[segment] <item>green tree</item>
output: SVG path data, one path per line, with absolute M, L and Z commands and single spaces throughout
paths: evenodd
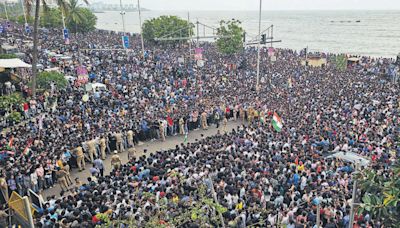
M 373 168 L 366 169 L 356 175 L 356 177 L 359 182 L 359 186 L 362 192 L 362 202 L 359 208 L 359 213 L 369 213 L 372 219 L 380 219 L 385 225 L 385 227 L 396 227 L 396 225 L 400 224 L 400 162 L 397 162 L 391 169 L 391 175 L 385 176 L 379 173 Z
M 243 38 L 244 30 L 241 26 L 241 22 L 238 20 L 233 19 L 229 21 L 223 21 L 225 20 L 220 21 L 220 26 L 217 31 L 217 35 L 221 37 L 219 38 L 218 38 L 216 43 L 218 48 L 220 52 L 230 55 L 238 52 L 242 50 L 243 48 Z
M 41 27 L 52 28 L 58 28 L 62 27 L 62 23 L 61 12 L 59 8 L 49 8 L 47 9 L 41 9 L 40 15 L 39 24 Z M 24 24 L 25 23 L 25 19 L 24 15 L 20 15 L 16 17 L 15 21 L 20 24 Z M 34 17 L 27 15 L 27 20 L 28 24 L 32 24 L 34 21 Z
M 41 13 L 40 20 L 40 26 L 48 28 L 60 28 L 62 27 L 62 23 L 61 10 L 58 8 L 51 8 L 47 10 L 43 10 Z
M 24 15 L 20 15 L 15 18 L 11 19 L 11 20 L 23 25 L 24 23 L 25 25 L 25 17 Z M 31 16 L 27 16 L 27 22 L 28 24 L 32 24 L 34 22 L 34 18 Z
M 189 28 L 192 35 L 194 26 L 191 22 L 190 27 L 187 20 L 184 20 L 176 16 L 164 16 L 166 15 L 144 21 L 142 29 L 143 29 L 143 37 L 146 41 L 158 43 L 154 39 L 164 37 L 168 38 L 187 37 L 189 36 Z M 170 41 L 170 43 L 175 43 L 179 41 Z
M 80 7 L 77 0 L 70 0 L 68 7 L 66 22 L 68 29 L 76 34 L 77 33 L 83 33 L 91 31 L 93 31 L 97 22 L 97 17 L 88 9 Z
M 20 93 L 13 93 L 13 94 L 2 96 L 0 96 L 0 109 L 7 110 L 11 110 L 11 107 L 15 105 L 20 105 L 24 103 L 22 102 L 26 102 L 25 101 L 21 95 Z
M 65 78 L 63 74 L 56 72 L 40 72 L 37 78 L 37 82 L 38 88 L 43 89 L 48 89 L 52 88 L 50 86 L 52 82 L 54 82 L 57 88 L 64 88 L 67 86 L 68 82 Z
M 32 63 L 32 95 L 35 96 L 36 94 L 36 78 L 37 74 L 38 54 L 38 27 L 39 25 L 40 7 L 42 5 L 46 11 L 48 8 L 46 0 L 24 0 L 24 4 L 26 5 L 27 14 L 30 15 L 31 13 L 32 7 L 35 6 L 34 20 L 33 27 L 33 42 Z M 62 8 L 64 9 L 66 8 L 66 4 L 65 0 L 57 0 L 57 5 Z
M 15 54 L 0 54 L 0 59 L 9 59 L 18 58 Z
M 337 67 L 336 68 L 341 71 L 345 71 L 347 68 L 347 59 L 345 55 L 343 54 L 339 54 L 341 55 L 337 55 L 333 60 L 333 64 Z

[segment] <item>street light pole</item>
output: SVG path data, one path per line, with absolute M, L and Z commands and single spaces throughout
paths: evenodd
M 123 11 L 122 0 L 120 0 L 121 15 L 122 16 L 123 30 L 123 34 L 125 37 L 125 22 L 124 18 L 125 12 Z
M 260 74 L 260 58 L 261 40 L 261 20 L 262 4 L 262 0 L 260 0 L 259 13 L 259 26 L 258 43 L 257 60 L 257 68 L 256 85 L 256 91 L 259 92 L 260 88 L 259 82 Z
M 350 217 L 349 228 L 353 228 L 354 222 L 354 217 L 355 213 L 354 209 L 356 196 L 357 186 L 357 180 L 354 175 L 354 172 L 352 176 L 354 178 L 353 183 L 352 198 L 350 212 Z M 356 168 L 355 172 L 357 172 L 359 167 L 359 163 L 356 163 L 355 168 Z
M 188 24 L 189 40 L 189 64 L 191 61 L 191 54 L 192 48 L 191 44 L 192 40 L 191 28 L 190 21 L 190 14 L 188 11 Z
M 4 7 L 7 21 L 9 21 L 8 13 L 7 8 L 7 1 L 4 1 Z
M 25 22 L 25 26 L 27 26 L 27 16 L 25 10 L 24 1 L 21 1 L 21 4 L 24 16 Z
M 141 14 L 140 1 L 141 0 L 138 0 L 137 3 L 138 10 L 139 16 L 140 29 L 141 43 L 142 48 L 143 60 L 145 57 L 144 41 L 143 35 L 142 24 Z
M 62 6 L 61 8 L 62 17 L 63 29 L 67 28 L 66 27 L 65 20 L 64 10 Z

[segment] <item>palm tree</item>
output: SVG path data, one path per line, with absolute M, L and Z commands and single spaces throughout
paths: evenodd
M 78 24 L 85 20 L 84 15 L 83 15 L 81 10 L 80 9 L 80 5 L 78 2 L 78 0 L 69 0 L 68 4 L 67 5 L 68 9 L 67 10 L 67 20 L 68 22 L 72 22 L 75 26 L 75 37 L 77 36 L 78 30 Z M 86 1 L 85 3 L 87 3 Z
M 42 4 L 44 9 L 47 11 L 48 7 L 46 0 L 24 0 L 24 4 L 26 5 L 27 14 L 30 15 L 33 6 L 35 6 L 34 26 L 33 31 L 33 43 L 32 64 L 32 94 L 34 98 L 36 95 L 36 79 L 37 73 L 38 51 L 38 27 L 39 21 L 40 5 Z M 65 9 L 66 4 L 65 0 L 57 0 L 57 5 L 58 5 L 63 9 Z
M 30 15 L 33 6 L 35 6 L 34 24 L 33 31 L 33 43 L 32 64 L 32 94 L 34 98 L 36 95 L 36 78 L 37 74 L 38 52 L 38 26 L 39 22 L 40 6 L 41 4 L 46 11 L 48 7 L 46 0 L 24 0 L 24 4 L 26 5 L 27 14 Z M 61 9 L 63 12 L 68 13 L 69 8 L 67 3 L 66 0 L 57 0 L 56 3 Z M 88 4 L 88 0 L 84 0 L 85 3 Z M 75 0 L 70 0 L 70 2 L 73 1 L 77 1 Z

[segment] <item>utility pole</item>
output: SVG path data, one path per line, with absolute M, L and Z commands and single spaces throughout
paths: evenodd
M 138 0 L 137 3 L 138 10 L 139 16 L 140 29 L 141 43 L 142 49 L 143 59 L 145 59 L 145 55 L 144 42 L 143 34 L 142 23 L 141 15 L 140 0 Z
M 305 70 L 307 70 L 308 58 L 308 45 L 305 50 Z
M 317 206 L 317 213 L 316 224 L 317 228 L 320 228 L 321 221 L 320 223 L 321 220 L 320 217 L 320 203 L 318 203 Z
M 123 10 L 122 0 L 120 0 L 120 3 L 121 13 L 120 13 L 122 18 L 123 30 L 123 34 L 125 37 L 125 22 L 124 18 L 125 12 Z
M 350 215 L 349 228 L 353 228 L 354 222 L 354 214 L 355 216 L 354 209 L 356 196 L 357 186 L 357 180 L 356 180 L 353 172 L 352 178 L 353 176 L 353 183 L 352 198 L 350 211 Z M 356 170 L 354 172 L 357 172 L 359 163 L 356 163 Z
M 29 26 L 28 25 L 27 21 L 27 17 L 24 4 L 24 1 L 21 0 L 21 4 L 24 16 L 25 23 L 25 27 Z
M 260 58 L 261 40 L 261 20 L 262 4 L 262 0 L 260 0 L 259 13 L 259 26 L 258 43 L 257 60 L 257 68 L 256 85 L 256 91 L 259 92 L 260 88 L 259 82 L 260 72 Z
M 197 43 L 196 47 L 198 48 L 199 46 L 199 42 L 200 38 L 199 33 L 199 22 L 198 19 L 196 23 L 197 27 Z
M 192 46 L 191 48 L 192 36 L 191 31 L 190 18 L 190 14 L 188 11 L 188 24 L 189 38 L 190 38 L 189 41 L 189 61 L 191 61 L 191 52 Z
M 8 13 L 7 8 L 7 1 L 4 1 L 4 7 L 7 21 L 9 21 Z

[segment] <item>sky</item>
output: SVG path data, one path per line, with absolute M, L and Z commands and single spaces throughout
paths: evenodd
M 400 10 L 400 0 L 263 0 L 263 10 L 367 10 Z M 141 0 L 141 7 L 153 10 L 186 10 L 184 11 L 209 10 L 258 10 L 259 6 L 259 0 Z M 119 0 L 91 0 L 91 2 L 103 1 L 104 2 L 115 4 L 119 3 Z M 123 4 L 130 4 L 134 3 L 136 6 L 137 0 L 122 0 Z

